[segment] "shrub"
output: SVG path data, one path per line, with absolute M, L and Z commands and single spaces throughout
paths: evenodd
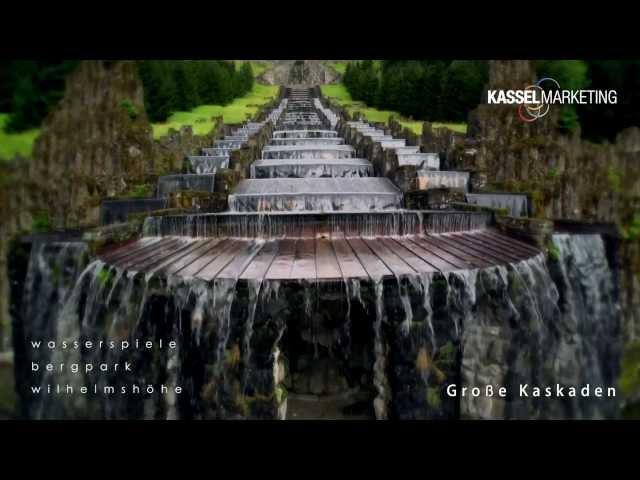
M 121 107 L 126 111 L 128 115 L 131 120 L 135 120 L 138 116 L 138 113 L 134 106 L 129 100 L 125 99 L 120 104 Z

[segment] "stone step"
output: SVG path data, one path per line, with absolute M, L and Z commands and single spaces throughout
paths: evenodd
M 277 130 L 273 132 L 273 138 L 333 138 L 337 137 L 337 132 L 333 130 Z
M 287 129 L 285 128 L 297 129 L 301 128 L 316 129 L 323 126 L 323 123 L 319 120 L 303 120 L 297 119 L 299 120 L 280 120 L 277 127 Z
M 276 146 L 281 145 L 337 145 L 344 144 L 344 139 L 340 137 L 335 137 L 331 138 L 275 138 L 270 141 L 270 145 Z
M 250 137 L 251 135 L 255 135 L 256 133 L 260 131 L 260 129 L 258 128 L 240 128 L 237 130 L 233 130 L 235 131 L 231 132 L 231 136 L 236 136 Z
M 374 139 L 378 138 L 382 138 L 386 140 L 394 140 L 394 137 L 389 134 L 386 133 L 382 130 L 369 131 L 365 130 L 366 131 L 360 131 L 359 133 L 365 137 Z
M 356 150 L 350 145 L 281 145 L 279 146 L 267 146 L 262 150 L 262 159 L 297 159 L 306 158 L 314 159 L 353 158 Z
M 319 119 L 319 117 L 316 112 L 311 113 L 307 112 L 288 112 L 283 115 L 283 120 L 287 121 L 295 119 L 309 120 L 314 119 Z
M 389 149 L 406 146 L 406 141 L 403 139 L 395 139 L 391 140 L 383 139 L 385 140 L 374 139 L 374 141 L 379 142 L 381 145 L 383 149 Z
M 378 133 L 384 133 L 384 129 L 380 129 L 372 126 L 367 125 L 365 126 L 358 126 L 354 127 L 357 131 L 364 134 Z
M 333 159 L 316 161 L 312 160 L 259 160 L 253 163 L 251 167 L 251 177 L 255 178 L 328 177 L 368 177 L 373 175 L 373 169 L 369 161 L 365 159 L 360 159 L 351 158 L 347 159 Z
M 158 179 L 157 194 L 157 198 L 168 198 L 172 192 L 183 191 L 197 191 L 214 192 L 214 187 L 215 175 L 211 174 L 177 174 L 173 175 L 162 176 Z
M 416 175 L 416 188 L 420 190 L 425 190 L 444 187 L 449 188 L 453 188 L 467 190 L 468 186 L 469 176 L 469 172 L 451 171 L 441 171 L 419 170 Z
M 206 147 L 201 149 L 203 156 L 226 156 L 228 157 L 233 149 L 227 148 Z
M 397 147 L 393 149 L 398 155 L 403 154 L 413 154 L 420 153 L 420 147 L 416 146 L 405 146 L 403 147 Z
M 250 179 L 241 181 L 229 198 L 229 207 L 231 211 L 242 212 L 275 211 L 359 211 L 397 209 L 402 208 L 402 193 L 388 178 L 369 177 L 367 178 L 290 178 Z
M 214 173 L 221 168 L 228 168 L 229 156 L 189 156 L 188 161 L 190 165 L 190 170 L 192 173 L 203 174 L 209 174 Z
M 517 217 L 528 217 L 532 212 L 528 196 L 525 194 L 501 192 L 488 192 L 484 193 L 467 193 L 466 198 L 467 202 L 472 204 L 499 209 L 507 209 L 510 216 Z
M 438 153 L 414 153 L 412 154 L 397 154 L 399 166 L 412 165 L 425 170 L 440 170 L 440 159 Z
M 239 148 L 245 143 L 244 140 L 217 140 L 213 143 L 215 148 L 220 148 L 237 149 Z

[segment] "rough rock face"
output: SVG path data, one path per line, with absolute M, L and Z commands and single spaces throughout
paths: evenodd
M 30 180 L 38 186 L 33 189 L 34 208 L 49 211 L 53 226 L 66 228 L 96 224 L 98 220 L 100 199 L 125 191 L 130 183 L 140 183 L 153 169 L 153 144 L 152 131 L 144 110 L 143 89 L 134 62 L 85 61 L 68 77 L 64 98 L 44 122 L 42 134 L 36 142 L 32 160 L 29 164 Z
M 26 209 L 30 203 L 27 193 L 28 182 L 23 173 L 23 169 L 27 160 L 19 158 L 9 163 L 0 163 L 0 352 L 4 351 L 10 347 L 10 322 L 8 310 L 9 284 L 7 274 L 7 254 L 10 239 L 14 234 L 23 230 L 31 225 L 32 221 L 31 217 Z
M 265 72 L 262 77 L 262 80 L 269 84 L 276 85 L 301 86 L 311 87 L 320 84 L 330 83 L 336 80 L 336 76 L 335 72 L 324 65 L 321 61 L 315 60 L 279 60 L 274 62 L 273 68 Z

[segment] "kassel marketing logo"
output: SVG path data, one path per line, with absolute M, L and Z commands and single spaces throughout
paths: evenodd
M 564 105 L 577 104 L 617 104 L 617 90 L 598 90 L 594 89 L 584 90 L 572 90 L 562 89 L 558 81 L 550 77 L 539 79 L 535 84 L 527 86 L 521 90 L 507 90 L 503 89 L 493 90 L 488 90 L 487 104 L 506 104 L 517 105 L 517 115 L 522 122 L 530 123 L 549 114 L 551 105 L 558 104 Z

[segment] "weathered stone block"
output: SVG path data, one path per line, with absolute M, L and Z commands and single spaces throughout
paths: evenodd
M 220 194 L 204 191 L 179 191 L 170 193 L 168 208 L 173 208 L 204 212 L 220 211 L 220 205 L 222 196 Z
M 451 208 L 452 202 L 460 202 L 464 201 L 464 191 L 455 189 L 443 188 L 434 188 L 436 189 L 410 191 L 405 194 L 405 203 L 407 208 L 420 210 L 427 209 L 444 209 Z
M 215 175 L 214 184 L 214 191 L 218 193 L 224 193 L 228 195 L 236 186 L 242 178 L 242 176 L 240 172 L 236 170 L 225 168 L 218 170 Z
M 540 248 L 545 248 L 550 236 L 553 232 L 553 222 L 549 220 L 544 220 L 529 218 L 502 216 L 498 215 L 496 218 L 496 223 L 499 229 L 508 234 L 516 237 L 533 244 Z

